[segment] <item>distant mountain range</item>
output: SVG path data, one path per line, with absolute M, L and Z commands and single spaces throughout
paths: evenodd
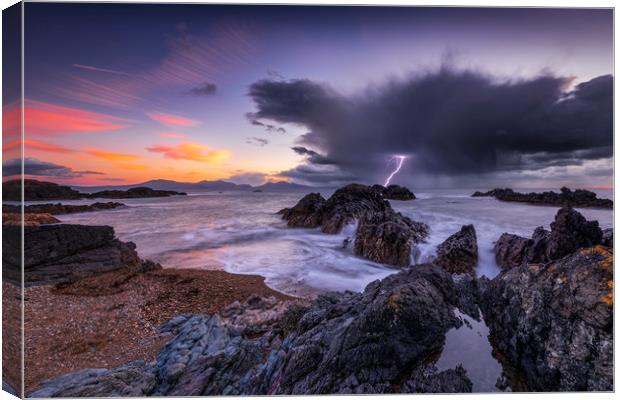
M 70 186 L 73 188 L 82 192 L 89 193 L 104 190 L 124 190 L 142 186 L 151 188 L 157 190 L 170 190 L 187 192 L 198 191 L 251 191 L 278 192 L 305 190 L 313 189 L 309 186 L 286 182 L 268 182 L 262 185 L 256 186 L 252 186 L 248 184 L 237 184 L 223 180 L 209 181 L 205 180 L 198 182 L 180 182 L 172 180 L 156 179 L 137 184 L 127 185 L 84 186 Z

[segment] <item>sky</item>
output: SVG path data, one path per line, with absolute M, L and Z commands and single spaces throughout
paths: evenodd
M 191 182 L 220 179 L 253 184 L 282 180 L 315 186 L 335 186 L 350 182 L 382 183 L 396 165 L 395 156 L 406 156 L 402 168 L 391 182 L 416 187 L 512 187 L 607 186 L 613 182 L 612 76 L 613 70 L 612 10 L 597 9 L 421 8 L 127 4 L 65 4 L 25 3 L 24 52 L 25 169 L 29 177 L 77 185 L 133 184 L 157 178 Z M 3 145 L 5 178 L 20 163 L 18 135 L 20 104 L 5 96 Z

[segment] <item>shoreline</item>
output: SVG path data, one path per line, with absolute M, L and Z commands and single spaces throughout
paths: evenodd
M 175 317 L 186 314 L 210 314 L 218 312 L 235 301 L 243 302 L 252 296 L 274 297 L 281 302 L 293 298 L 268 287 L 261 276 L 233 274 L 223 271 L 164 268 L 158 270 L 143 272 L 112 271 L 78 280 L 71 283 L 50 284 L 27 287 L 25 291 L 25 318 L 26 346 L 25 363 L 29 366 L 25 378 L 25 393 L 31 393 L 44 380 L 86 368 L 113 368 L 135 360 L 151 361 L 174 335 L 159 333 L 159 326 Z M 4 293 L 11 295 L 15 286 L 5 282 L 3 286 Z

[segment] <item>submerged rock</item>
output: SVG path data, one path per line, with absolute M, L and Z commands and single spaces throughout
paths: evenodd
M 516 192 L 511 189 L 494 189 L 487 192 L 475 192 L 471 197 L 494 197 L 501 201 L 516 202 L 520 202 L 532 204 L 559 206 L 605 208 L 613 208 L 613 201 L 608 199 L 599 199 L 595 193 L 587 190 L 578 189 L 573 191 L 565 187 L 561 187 L 560 194 L 552 191 L 537 193 L 532 192 L 524 194 Z
M 517 266 L 503 271 L 498 276 L 482 285 L 481 308 L 492 337 L 499 351 L 505 355 L 509 361 L 521 369 L 531 390 L 538 391 L 608 391 L 613 389 L 613 251 L 602 246 L 579 249 L 572 254 L 545 264 L 530 264 Z
M 475 230 L 473 225 L 464 225 L 459 232 L 452 235 L 437 247 L 437 256 L 433 263 L 441 267 L 451 273 L 466 273 L 473 274 L 476 265 L 478 261 L 478 250 Z
M 24 226 L 24 283 L 31 284 L 70 281 L 81 277 L 124 268 L 134 271 L 142 271 L 159 268 L 159 265 L 139 258 L 135 250 L 136 246 L 131 242 L 123 242 L 115 238 L 113 227 L 107 226 L 96 226 L 57 224 L 56 225 Z M 21 253 L 20 226 L 3 226 L 3 246 L 15 250 L 6 252 L 3 258 L 3 272 L 8 279 L 19 281 L 21 273 Z
M 354 248 L 355 254 L 375 262 L 402 267 L 410 266 L 411 250 L 413 245 L 422 241 L 428 234 L 428 225 L 421 223 L 415 222 L 399 213 L 390 210 L 381 212 L 367 212 L 360 218 L 356 235 Z
M 530 240 L 516 235 L 504 233 L 495 244 L 496 261 L 501 268 L 505 269 L 529 263 L 542 263 L 559 259 L 583 247 L 588 247 L 602 243 L 603 239 L 603 233 L 599 227 L 597 221 L 587 221 L 580 213 L 569 207 L 565 207 L 560 209 L 556 215 L 555 220 L 551 225 L 551 232 L 541 227 L 536 228 Z
M 176 337 L 164 347 L 154 362 L 144 365 L 135 380 L 135 389 L 120 388 L 106 384 L 119 369 L 105 371 L 97 375 L 98 383 L 88 379 L 79 384 L 83 371 L 45 382 L 35 394 L 68 393 L 88 396 L 92 393 L 109 396 L 120 392 L 162 396 L 316 394 L 426 392 L 450 392 L 471 391 L 471 384 L 463 367 L 439 372 L 429 364 L 429 358 L 441 350 L 448 330 L 463 323 L 455 316 L 454 309 L 457 304 L 457 293 L 449 273 L 430 265 L 421 265 L 369 284 L 363 293 L 331 293 L 320 296 L 309 305 L 301 305 L 291 311 L 280 312 L 268 301 L 255 300 L 231 306 L 230 312 L 223 315 L 182 316 L 168 323 L 165 329 L 176 333 Z M 260 317 L 268 314 L 272 316 L 280 315 L 278 323 L 266 323 L 273 318 Z M 244 318 L 245 312 L 254 306 L 254 317 Z M 252 328 L 257 325 L 279 327 L 266 330 Z

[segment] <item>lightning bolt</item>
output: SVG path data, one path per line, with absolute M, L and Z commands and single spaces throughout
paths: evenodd
M 408 157 L 400 155 L 396 155 L 398 156 L 394 156 L 390 159 L 390 163 L 393 160 L 397 160 L 397 164 L 395 169 L 394 170 L 387 178 L 384 185 L 385 186 L 387 187 L 390 183 L 391 179 L 399 172 L 404 162 L 404 160 Z

